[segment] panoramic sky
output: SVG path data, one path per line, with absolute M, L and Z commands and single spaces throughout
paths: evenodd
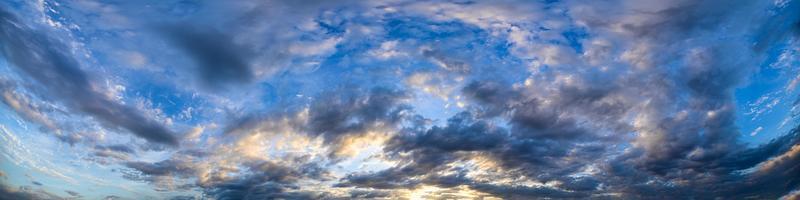
M 599 0 L 453 1 L 268 0 L 202 1 L 180 0 L 2 0 L 0 8 L 0 199 L 219 199 L 745 199 L 800 199 L 800 99 L 800 0 Z

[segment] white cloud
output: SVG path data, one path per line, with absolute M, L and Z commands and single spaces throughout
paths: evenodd
M 764 128 L 761 126 L 758 127 L 752 131 L 749 135 L 751 136 L 755 136 L 761 132 L 761 130 L 762 132 Z

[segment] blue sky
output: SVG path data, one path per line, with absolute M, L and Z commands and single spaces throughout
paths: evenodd
M 189 1 L 7 0 L 0 4 L 0 199 L 521 199 L 544 198 L 559 199 L 742 198 L 791 199 L 799 197 L 800 133 L 796 131 L 800 77 L 800 3 L 796 0 L 752 1 L 724 0 L 691 1 L 621 0 L 599 1 L 348 1 Z

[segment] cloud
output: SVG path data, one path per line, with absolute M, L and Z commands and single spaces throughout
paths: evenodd
M 247 1 L 224 5 L 210 2 L 152 5 L 167 14 L 149 13 L 147 17 L 178 15 L 179 23 L 158 27 L 159 35 L 195 66 L 176 72 L 196 75 L 203 86 L 226 92 L 210 94 L 182 86 L 180 81 L 162 80 L 193 96 L 179 101 L 195 101 L 193 117 L 171 119 L 189 142 L 171 151 L 142 150 L 111 137 L 106 144 L 74 145 L 102 164 L 119 164 L 125 179 L 147 183 L 163 198 L 192 199 L 200 196 L 220 199 L 476 198 L 531 199 L 636 199 L 789 198 L 798 187 L 799 140 L 797 128 L 765 144 L 749 148 L 747 133 L 766 135 L 767 127 L 748 133 L 737 125 L 741 104 L 738 91 L 755 74 L 777 69 L 769 62 L 788 62 L 772 54 L 793 45 L 798 25 L 797 1 L 771 2 L 731 1 L 619 1 L 600 2 L 558 1 L 503 1 L 490 3 L 466 1 L 401 1 L 358 3 L 342 1 L 266 2 Z M 18 70 L 68 105 L 105 123 L 106 127 L 126 129 L 152 142 L 177 143 L 168 129 L 94 88 L 88 71 L 54 34 L 23 26 L 11 17 L 0 17 L 6 56 Z M 31 122 L 48 116 L 46 110 L 39 109 L 29 87 L 9 88 L 4 101 Z M 147 54 L 146 64 L 170 66 L 185 63 Z M 186 104 L 170 98 L 156 114 L 180 112 L 168 105 Z M 136 71 L 130 80 L 149 79 L 151 71 Z M 140 93 L 149 91 L 131 83 L 125 93 Z M 268 95 L 244 86 L 252 84 L 270 90 Z M 65 141 L 81 141 L 80 135 L 61 135 Z M 456 108 L 445 106 L 452 97 L 461 104 Z M 298 69 L 311 62 L 316 66 L 313 70 Z M 203 124 L 220 124 L 222 128 L 204 128 Z M 125 48 L 131 52 L 149 52 L 145 49 Z M 136 35 L 136 30 L 113 34 Z M 147 96 L 143 101 L 156 101 L 160 98 Z
M 338 90 L 337 93 L 327 93 L 322 95 L 320 99 L 315 101 L 308 109 L 308 118 L 306 123 L 302 125 L 302 130 L 312 137 L 321 137 L 326 144 L 333 146 L 332 156 L 338 156 L 340 149 L 345 148 L 342 145 L 348 137 L 366 135 L 371 131 L 381 131 L 387 129 L 391 130 L 399 124 L 404 117 L 409 107 L 401 102 L 410 97 L 405 91 L 379 87 L 368 89 L 363 95 L 361 90 Z
M 210 27 L 206 27 L 186 25 L 174 25 L 172 26 L 166 26 L 161 30 L 162 34 L 167 40 L 193 60 L 196 66 L 201 79 L 206 86 L 217 88 L 221 88 L 228 84 L 237 83 L 248 83 L 252 81 L 254 77 L 250 64 L 250 60 L 253 55 L 247 46 L 237 44 L 232 36 Z
M 430 148 L 430 151 L 442 151 L 446 152 L 467 151 L 473 151 L 493 149 L 498 147 L 504 143 L 508 133 L 504 130 L 484 121 L 477 121 L 467 112 L 462 112 L 449 119 L 446 127 L 441 127 L 435 126 L 422 133 L 410 133 L 398 135 L 390 140 L 385 148 L 389 151 L 407 151 L 418 150 L 424 148 Z
M 596 31 L 597 37 L 620 38 L 633 37 L 639 44 L 617 41 L 611 42 L 617 50 L 626 63 L 594 60 L 586 64 L 578 60 L 546 64 L 563 66 L 539 71 L 527 78 L 523 84 L 511 84 L 493 81 L 472 81 L 460 91 L 475 104 L 470 108 L 476 121 L 494 121 L 507 122 L 507 134 L 492 134 L 487 130 L 462 129 L 450 122 L 446 128 L 434 127 L 411 133 L 403 132 L 388 142 L 385 151 L 405 164 L 374 173 L 353 174 L 342 180 L 342 187 L 360 186 L 383 189 L 416 187 L 421 184 L 433 184 L 441 172 L 462 171 L 455 167 L 471 161 L 473 155 L 486 156 L 504 170 L 499 175 L 517 174 L 531 181 L 556 184 L 548 186 L 529 187 L 513 186 L 480 181 L 479 177 L 467 176 L 448 185 L 466 185 L 481 191 L 521 198 L 527 196 L 562 198 L 598 197 L 619 192 L 631 198 L 644 198 L 663 195 L 678 197 L 705 197 L 730 195 L 726 191 L 752 180 L 770 176 L 738 176 L 736 171 L 751 167 L 780 152 L 787 152 L 791 149 L 777 147 L 793 143 L 787 140 L 746 151 L 736 139 L 740 134 L 734 123 L 733 89 L 743 82 L 752 68 L 733 66 L 755 66 L 763 56 L 762 51 L 738 40 L 707 40 L 702 37 L 718 34 L 719 27 L 730 27 L 738 18 L 738 14 L 752 12 L 748 7 L 721 2 L 677 2 L 654 5 L 631 2 L 622 4 L 623 9 L 639 10 L 608 18 L 592 17 L 591 12 L 612 13 L 620 7 L 587 8 L 569 3 L 577 20 L 584 20 L 588 29 Z M 761 190 L 752 193 L 768 198 L 788 192 L 797 184 L 789 180 L 773 191 Z M 745 37 L 758 23 L 734 25 L 728 37 Z M 721 186 L 710 191 L 698 191 L 697 187 L 717 184 Z M 614 68 L 582 68 L 582 65 L 606 65 Z M 792 166 L 792 156 L 781 156 L 785 162 L 785 166 Z M 673 42 L 688 37 L 696 40 L 679 43 Z M 460 113 L 449 120 L 456 121 L 463 118 Z M 502 135 L 498 139 L 484 138 L 491 135 Z M 453 135 L 439 130 L 457 130 Z M 633 139 L 625 134 L 634 131 Z M 629 142 L 630 146 L 614 146 Z M 577 65 L 568 68 L 561 65 Z
M 66 190 L 65 192 L 74 197 L 81 197 L 80 193 L 74 191 Z
M 48 192 L 41 190 L 37 189 L 35 190 L 28 187 L 21 187 L 17 189 L 13 188 L 9 185 L 8 186 L 4 180 L 0 184 L 0 199 L 6 200 L 29 199 L 64 199 L 64 198 Z
M 25 118 L 29 120 L 40 124 L 51 131 L 58 131 L 59 127 L 46 114 L 45 110 L 48 110 L 46 106 L 36 104 L 26 95 L 15 92 L 16 86 L 12 81 L 6 80 L 0 80 L 0 96 L 3 102 Z
M 752 136 L 754 136 L 761 132 L 763 129 L 764 128 L 760 126 L 758 127 L 752 131 L 749 135 Z
M 105 97 L 102 93 L 98 92 L 92 84 L 88 74 L 82 70 L 79 62 L 74 59 L 70 49 L 61 41 L 46 35 L 46 32 L 40 32 L 32 30 L 8 11 L 0 10 L 0 25 L 4 31 L 0 32 L 0 37 L 3 41 L 3 54 L 8 61 L 19 70 L 46 88 L 50 94 L 59 97 L 73 109 L 83 112 L 92 116 L 97 120 L 112 128 L 122 128 L 150 142 L 171 145 L 177 145 L 177 140 L 171 131 L 152 119 L 148 118 L 135 109 L 118 103 Z
M 106 146 L 98 145 L 94 147 L 93 154 L 95 156 L 107 158 L 111 158 L 121 160 L 128 160 L 131 155 L 135 155 L 136 151 L 128 146 L 124 145 L 112 145 Z M 96 160 L 102 163 L 106 161 L 100 160 Z

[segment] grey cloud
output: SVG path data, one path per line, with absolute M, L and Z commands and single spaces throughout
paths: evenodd
M 800 144 L 800 127 L 796 127 L 789 132 L 789 133 L 774 139 L 767 143 L 754 148 L 744 149 L 733 154 L 720 161 L 720 166 L 728 168 L 731 170 L 740 170 L 749 168 L 754 166 L 768 158 L 776 156 L 788 151 L 794 146 L 792 145 Z
M 597 30 L 599 34 L 612 34 L 601 31 L 622 27 L 622 35 L 633 36 L 636 44 L 648 44 L 648 50 L 638 53 L 636 49 L 628 50 L 636 53 L 638 58 L 647 62 L 631 61 L 631 77 L 621 77 L 623 85 L 614 89 L 637 93 L 649 101 L 648 105 L 626 105 L 626 107 L 644 106 L 634 111 L 650 118 L 634 130 L 642 133 L 634 142 L 639 151 L 630 151 L 629 164 L 665 180 L 686 181 L 702 177 L 704 173 L 722 173 L 718 163 L 732 152 L 743 147 L 736 141 L 739 135 L 735 120 L 733 89 L 746 80 L 746 74 L 761 62 L 762 54 L 743 38 L 760 34 L 763 30 L 752 29 L 759 26 L 758 22 L 743 22 L 749 20 L 768 20 L 761 4 L 753 2 L 725 1 L 705 1 L 701 2 L 674 2 L 665 6 L 656 7 L 637 2 L 626 5 L 625 9 L 642 9 L 629 13 L 603 18 L 584 17 L 582 12 L 576 12 L 577 17 L 589 21 L 589 28 Z M 705 40 L 705 36 L 716 37 L 720 35 L 738 38 L 742 40 Z M 614 6 L 595 10 L 604 12 L 619 9 Z M 638 17 L 643 20 L 630 24 L 625 20 Z M 641 102 L 633 93 L 628 96 L 636 102 Z M 602 20 L 615 21 L 622 24 L 606 24 Z M 756 18 L 743 20 L 741 16 L 752 16 Z M 624 87 L 640 83 L 643 87 Z M 685 112 L 685 115 L 675 115 L 676 112 Z M 636 48 L 631 45 L 622 47 Z
M 622 27 L 624 38 L 632 34 L 634 43 L 647 44 L 647 52 L 639 56 L 648 62 L 622 64 L 617 75 L 579 67 L 548 69 L 532 76 L 532 85 L 528 88 L 487 81 L 475 81 L 465 86 L 461 93 L 472 101 L 475 121 L 494 119 L 508 120 L 508 133 L 496 140 L 484 137 L 487 130 L 474 131 L 469 124 L 449 123 L 447 127 L 409 128 L 390 140 L 384 152 L 403 161 L 401 165 L 371 174 L 352 174 L 341 180 L 340 187 L 365 187 L 382 189 L 411 188 L 421 184 L 432 184 L 447 187 L 462 185 L 512 199 L 541 198 L 616 198 L 610 194 L 621 193 L 623 198 L 641 199 L 658 198 L 704 198 L 727 197 L 777 198 L 796 188 L 799 181 L 790 174 L 796 174 L 797 158 L 787 155 L 796 143 L 794 133 L 764 146 L 749 149 L 737 141 L 739 134 L 735 121 L 733 90 L 746 80 L 746 75 L 761 62 L 762 51 L 741 40 L 704 40 L 703 36 L 716 36 L 720 30 L 736 38 L 753 35 L 753 24 L 739 23 L 740 17 L 761 7 L 751 2 L 707 1 L 703 2 L 675 2 L 660 10 L 635 12 L 630 16 L 619 16 L 607 20 L 627 22 L 625 17 L 646 18 L 638 24 L 612 24 L 590 22 L 607 18 L 579 18 L 590 21 L 589 28 L 604 36 L 603 29 L 616 31 Z M 555 188 L 506 186 L 478 182 L 462 177 L 438 177 L 434 172 L 446 170 L 443 166 L 463 160 L 464 152 L 478 153 L 496 160 L 504 170 L 529 177 L 531 181 L 559 181 Z M 774 163 L 771 170 L 741 175 L 739 170 L 751 168 L 766 162 Z M 593 164 L 599 168 L 599 174 L 576 178 L 570 177 Z M 630 142 L 634 145 L 622 153 L 616 144 Z M 624 118 L 634 114 L 643 120 L 632 124 Z M 637 51 L 631 43 L 622 50 Z M 632 141 L 626 133 L 639 132 Z M 552 77 L 568 77 L 568 81 L 556 80 Z M 784 10 L 779 15 L 797 15 Z M 457 115 L 450 120 L 457 121 L 464 116 Z M 777 156 L 782 160 L 775 162 L 768 160 Z M 634 6 L 653 8 L 633 2 Z M 780 41 L 772 40 L 768 46 Z
M 537 177 L 545 181 L 568 174 L 577 170 L 576 166 L 583 163 L 575 163 L 570 166 L 560 165 L 554 165 L 555 162 L 565 163 L 560 159 L 570 157 L 569 152 L 576 151 L 587 158 L 596 155 L 596 152 L 603 152 L 601 148 L 593 148 L 589 147 L 577 148 L 566 142 L 559 143 L 553 139 L 551 142 L 516 138 L 502 128 L 496 127 L 481 119 L 475 119 L 473 114 L 465 112 L 456 115 L 449 119 L 446 127 L 433 127 L 421 130 L 413 128 L 394 137 L 386 144 L 384 151 L 391 157 L 396 157 L 402 160 L 405 164 L 370 174 L 351 174 L 344 178 L 337 186 L 342 187 L 364 187 L 381 189 L 410 188 L 421 184 L 436 185 L 447 188 L 463 185 L 470 186 L 474 189 L 498 195 L 534 196 L 549 197 L 553 198 L 577 195 L 570 192 L 560 192 L 556 189 L 534 188 L 506 188 L 502 186 L 489 187 L 488 183 L 477 182 L 461 175 L 451 176 L 438 176 L 435 172 L 449 169 L 448 164 L 463 160 L 468 152 L 478 152 L 495 160 L 510 173 L 517 170 L 521 170 L 523 175 Z M 563 187 L 578 190 L 590 190 L 599 183 L 595 180 L 590 178 L 583 179 L 565 179 Z M 515 191 L 510 193 L 504 189 Z M 465 172 L 460 169 L 454 169 L 458 171 Z
M 12 81 L 4 79 L 0 79 L 0 100 L 18 113 L 27 120 L 35 122 L 41 125 L 49 131 L 57 131 L 59 128 L 48 116 L 46 111 L 55 109 L 44 107 L 31 101 L 29 96 L 19 93 L 15 91 L 17 87 L 15 83 Z
M 61 97 L 63 101 L 75 109 L 91 115 L 97 120 L 112 128 L 122 128 L 150 142 L 171 145 L 178 145 L 177 140 L 171 131 L 164 127 L 158 122 L 148 118 L 135 109 L 115 102 L 107 98 L 102 94 L 94 90 L 88 76 L 81 68 L 80 64 L 72 56 L 68 47 L 56 38 L 52 38 L 42 32 L 33 31 L 11 13 L 0 9 L 0 38 L 3 42 L 3 55 L 11 64 L 34 80 L 46 87 L 51 94 Z
M 394 127 L 405 117 L 404 112 L 410 108 L 400 101 L 409 97 L 404 91 L 378 87 L 370 89 L 366 94 L 360 94 L 358 90 L 338 90 L 337 94 L 323 95 L 310 106 L 308 124 L 304 124 L 304 128 L 311 136 L 322 137 L 327 144 L 337 145 L 344 136 L 352 135 L 360 135 L 373 128 L 390 127 Z
M 155 184 L 159 190 L 169 190 L 175 188 L 164 188 L 165 185 L 175 185 L 179 179 L 185 179 L 196 176 L 201 169 L 202 169 L 198 162 L 198 160 L 203 158 L 203 155 L 197 155 L 193 153 L 185 151 L 178 151 L 169 158 L 161 161 L 155 162 L 127 161 L 127 157 L 120 159 L 125 161 L 120 164 L 126 167 L 118 170 L 122 173 L 123 178 L 135 181 L 140 181 Z M 184 184 L 178 186 L 178 189 L 185 189 L 193 185 Z M 165 178 L 170 182 L 164 183 Z M 112 155 L 117 156 L 118 154 L 107 153 Z M 122 155 L 127 156 L 127 154 L 123 154 Z
M 373 128 L 398 128 L 399 133 L 390 139 L 383 150 L 386 156 L 400 161 L 398 165 L 378 172 L 349 174 L 337 183 L 335 187 L 355 187 L 350 198 L 376 198 L 390 195 L 379 191 L 430 185 L 448 188 L 463 186 L 509 199 L 655 199 L 662 198 L 685 199 L 742 198 L 775 199 L 797 188 L 800 181 L 797 177 L 800 160 L 792 151 L 798 144 L 797 130 L 770 143 L 749 149 L 737 141 L 739 135 L 735 120 L 733 89 L 743 82 L 751 64 L 758 64 L 759 49 L 746 42 L 706 41 L 702 36 L 715 35 L 720 31 L 735 33 L 749 29 L 730 25 L 753 2 L 733 1 L 706 1 L 702 2 L 666 2 L 669 8 L 655 11 L 631 11 L 643 15 L 598 17 L 592 18 L 586 27 L 599 37 L 622 37 L 632 43 L 646 45 L 647 52 L 635 56 L 654 59 L 642 66 L 632 63 L 600 63 L 618 67 L 613 75 L 599 69 L 607 66 L 566 66 L 554 67 L 531 75 L 531 87 L 488 81 L 472 81 L 460 91 L 472 104 L 468 111 L 452 116 L 444 126 L 427 127 L 430 120 L 412 115 L 413 109 L 402 101 L 410 96 L 405 91 L 382 88 L 367 90 L 330 90 L 309 103 L 307 124 L 295 122 L 294 126 L 336 148 L 344 137 L 361 135 Z M 298 180 L 324 176 L 325 169 L 315 164 L 305 165 L 297 164 L 285 165 L 272 162 L 243 163 L 247 170 L 235 177 L 198 184 L 205 193 L 218 199 L 320 199 L 329 197 L 322 193 L 302 191 Z M 220 72 L 204 78 L 211 84 L 226 84 L 238 81 L 239 73 L 250 74 L 249 68 L 219 69 L 228 64 L 248 64 L 248 58 L 226 53 L 214 54 L 216 50 L 235 47 L 230 36 L 212 31 L 190 29 L 177 35 L 186 37 L 172 40 L 222 38 L 225 44 L 179 41 L 174 43 L 196 60 L 205 73 Z M 475 180 L 465 175 L 469 170 L 448 166 L 468 159 L 473 155 L 480 155 L 495 162 L 506 176 L 525 177 L 525 181 L 556 184 L 552 186 L 505 185 Z M 195 164 L 174 158 L 155 163 L 129 162 L 124 164 L 137 172 L 126 174 L 130 179 L 152 181 L 152 177 L 167 176 L 188 178 L 197 173 Z M 458 74 L 468 70 L 466 63 L 450 60 L 434 51 L 424 51 L 423 56 L 445 63 L 448 69 Z M 259 123 L 273 118 L 252 117 L 233 124 L 229 131 L 259 129 Z M 625 17 L 644 19 L 641 24 L 611 24 L 591 21 L 595 20 L 625 21 Z M 644 4 L 652 2 L 607 2 L 611 7 Z M 618 43 L 621 52 L 628 50 L 636 55 L 634 44 Z M 97 147 L 101 150 L 126 152 L 125 148 Z M 605 35 L 609 29 L 623 31 L 622 35 Z M 610 15 L 631 13 L 617 10 L 604 10 Z M 768 39 L 766 46 L 771 46 L 778 39 Z M 750 174 L 741 171 L 749 168 L 757 169 Z M 577 15 L 575 20 L 589 20 Z M 577 9 L 564 12 L 574 15 Z M 769 162 L 767 169 L 758 166 Z M 456 173 L 442 176 L 443 171 Z M 798 22 L 789 20 L 790 27 Z M 213 54 L 210 58 L 198 56 Z M 205 154 L 190 155 L 199 158 Z
M 250 173 L 244 176 L 229 180 L 216 182 L 204 185 L 203 186 L 205 193 L 219 199 L 317 199 L 325 194 L 314 192 L 292 191 L 287 191 L 290 189 L 297 189 L 296 182 L 302 178 L 318 178 L 320 175 L 318 171 L 311 168 L 318 168 L 314 165 L 296 166 L 286 166 L 276 163 L 268 161 L 253 163 L 248 166 Z
M 798 132 L 797 128 L 788 134 L 761 146 L 732 152 L 722 159 L 718 160 L 711 160 L 697 164 L 685 163 L 681 165 L 673 165 L 674 168 L 684 168 L 688 166 L 702 165 L 703 168 L 694 169 L 703 172 L 705 176 L 691 176 L 691 174 L 682 176 L 653 176 L 647 171 L 639 170 L 635 164 L 637 155 L 626 155 L 618 158 L 602 167 L 607 173 L 602 182 L 607 185 L 606 191 L 615 191 L 624 193 L 626 198 L 650 198 L 660 196 L 706 198 L 739 198 L 743 197 L 759 199 L 775 199 L 799 186 L 800 180 L 791 175 L 797 173 L 797 167 L 800 163 L 796 152 L 792 152 L 792 147 L 798 145 Z M 762 169 L 764 163 L 772 162 L 769 160 L 778 160 L 767 170 Z M 684 184 L 677 185 L 666 182 L 673 179 L 687 182 Z M 744 172 L 740 170 L 754 168 L 754 172 Z
M 216 198 L 222 200 L 229 200 L 242 199 L 246 200 L 267 199 L 317 199 L 321 198 L 322 194 L 310 192 L 295 192 L 287 191 L 286 185 L 279 184 L 271 182 L 267 182 L 263 183 L 240 183 L 220 186 L 210 193 L 212 195 Z
M 193 200 L 198 199 L 193 196 L 175 196 L 168 199 L 172 200 Z
M 441 65 L 441 67 L 448 71 L 459 73 L 465 73 L 465 74 L 470 72 L 470 66 L 466 63 L 457 59 L 446 56 L 443 52 L 436 50 L 431 50 L 427 49 L 422 51 L 422 55 L 433 60 Z
M 80 135 L 76 133 L 67 133 L 65 134 L 60 134 L 56 135 L 56 138 L 63 142 L 70 143 L 68 144 L 73 145 L 81 141 L 82 138 L 81 135 Z
M 328 175 L 326 170 L 314 162 L 308 162 L 307 158 L 302 157 L 286 162 L 262 161 L 248 161 L 241 163 L 236 172 L 240 175 L 226 178 L 220 178 L 212 174 L 206 180 L 178 186 L 177 190 L 195 187 L 201 188 L 204 194 L 219 199 L 317 199 L 327 195 L 323 192 L 301 191 L 290 191 L 298 189 L 297 182 L 303 179 L 325 179 Z M 160 182 L 165 178 L 172 180 L 176 178 L 188 180 L 204 170 L 199 162 L 197 157 L 190 152 L 181 152 L 168 159 L 154 163 L 142 162 L 128 162 L 124 165 L 130 169 L 122 169 L 123 177 L 132 180 L 150 182 L 159 187 Z M 164 191 L 168 191 L 174 188 L 158 188 Z
M 512 124 L 515 134 L 519 136 L 541 139 L 565 139 L 570 140 L 578 138 L 582 136 L 588 136 L 588 133 L 579 126 L 576 121 L 570 118 L 562 117 L 558 110 L 552 110 L 544 106 L 540 106 L 538 100 L 534 99 L 523 103 L 521 106 L 516 106 L 511 117 L 510 122 Z
M 307 108 L 308 116 L 307 120 L 292 120 L 290 125 L 311 137 L 320 137 L 324 143 L 333 148 L 329 156 L 336 159 L 338 151 L 342 146 L 343 139 L 353 136 L 362 136 L 372 130 L 397 128 L 404 119 L 408 117 L 412 108 L 402 101 L 411 97 L 405 90 L 376 87 L 370 89 L 350 88 L 338 88 L 324 92 L 311 101 Z M 304 110 L 290 110 L 283 112 L 271 113 L 264 115 L 252 115 L 233 121 L 224 129 L 227 134 L 243 133 L 247 134 L 254 130 L 269 129 L 265 125 L 270 121 L 297 114 Z
M 571 89 L 567 87 L 560 87 L 556 96 L 549 99 L 550 103 L 547 107 L 540 105 L 543 100 L 525 93 L 494 82 L 474 82 L 464 87 L 463 91 L 466 97 L 476 102 L 478 107 L 483 110 L 491 110 L 495 114 L 483 116 L 488 117 L 499 115 L 506 118 L 510 127 L 510 132 L 501 148 L 496 148 L 489 151 L 493 157 L 505 167 L 511 169 L 521 169 L 530 175 L 545 179 L 549 176 L 565 175 L 576 167 L 590 162 L 602 156 L 605 151 L 605 142 L 614 141 L 585 129 L 587 124 L 581 124 L 571 117 L 570 112 L 579 112 L 591 116 L 600 116 L 601 120 L 609 115 L 608 107 L 596 106 L 598 102 L 614 91 L 610 89 Z M 584 160 L 587 162 L 563 162 L 567 160 Z M 614 111 L 610 114 L 618 115 L 621 111 Z M 561 167 L 553 163 L 562 163 Z
M 730 162 L 722 162 L 721 166 L 734 170 L 755 167 L 756 171 L 749 174 L 739 176 L 733 175 L 735 182 L 722 179 L 723 183 L 731 187 L 725 188 L 721 188 L 718 193 L 733 196 L 745 196 L 755 198 L 777 198 L 787 193 L 800 187 L 800 178 L 794 174 L 800 174 L 800 128 L 795 128 L 790 133 L 780 137 L 768 143 L 755 148 L 749 149 L 733 154 L 728 160 Z M 758 163 L 753 161 L 758 159 Z
M 128 160 L 128 158 L 136 153 L 135 150 L 125 145 L 112 145 L 106 146 L 98 145 L 94 147 L 92 155 L 99 157 L 112 158 L 122 160 Z M 107 163 L 106 160 L 99 159 L 95 159 L 89 158 L 96 161 L 100 163 Z
M 577 199 L 588 198 L 590 195 L 583 193 L 579 193 L 564 191 L 550 188 L 542 187 L 513 186 L 502 186 L 490 184 L 476 184 L 472 187 L 477 190 L 484 191 L 488 193 L 495 194 L 506 199 L 525 199 L 536 198 L 559 199 Z
M 358 199 L 370 199 L 383 198 L 387 198 L 391 197 L 392 193 L 387 191 L 375 190 L 366 190 L 356 189 L 350 191 L 350 195 L 349 198 Z
M 136 171 L 128 171 L 123 174 L 125 178 L 133 180 L 155 182 L 156 179 L 161 176 L 182 177 L 186 178 L 193 175 L 198 171 L 196 164 L 192 162 L 193 157 L 176 156 L 169 159 L 153 163 L 134 161 L 124 163 L 123 165 Z
M 20 187 L 16 189 L 11 187 L 10 185 L 7 185 L 5 181 L 0 181 L 0 200 L 15 200 L 38 199 L 64 199 L 63 197 L 40 190 L 35 190 L 28 187 Z
M 103 200 L 119 200 L 124 199 L 118 196 L 113 195 L 109 195 L 109 196 L 104 197 Z
M 250 83 L 254 77 L 253 71 L 250 66 L 250 61 L 254 55 L 247 47 L 236 43 L 233 36 L 210 27 L 204 27 L 188 25 L 173 25 L 171 26 L 164 26 L 161 31 L 163 36 L 176 47 L 192 59 L 198 70 L 201 79 L 205 85 L 217 89 L 223 88 L 229 84 L 236 83 Z
M 490 81 L 474 81 L 466 85 L 462 90 L 462 94 L 481 105 L 479 108 L 483 109 L 482 115 L 489 116 L 497 116 L 503 114 L 509 110 L 513 101 L 522 98 L 520 93 L 512 90 L 508 87 L 504 86 L 499 83 Z
M 69 190 L 65 190 L 65 192 L 74 197 L 81 197 L 80 193 L 73 191 Z
M 338 187 L 361 187 L 381 189 L 411 188 L 421 183 L 418 181 L 408 179 L 407 177 L 426 173 L 424 171 L 415 169 L 411 167 L 405 167 L 403 168 L 392 168 L 369 174 L 349 174 L 333 186 Z
M 390 140 L 385 148 L 391 151 L 409 151 L 417 149 L 426 148 L 434 149 L 438 151 L 452 152 L 459 151 L 475 151 L 493 149 L 498 147 L 506 142 L 507 133 L 502 129 L 494 126 L 484 121 L 478 121 L 474 120 L 471 113 L 463 112 L 456 115 L 448 120 L 447 126 L 443 127 L 435 126 L 425 132 L 399 135 Z
M 588 112 L 598 112 L 602 114 L 614 114 L 620 111 L 608 111 L 616 109 L 602 106 L 594 106 L 593 102 L 597 102 L 612 91 L 599 89 L 585 90 L 561 87 L 558 91 L 560 96 L 556 99 L 551 100 L 555 105 L 542 106 L 539 98 L 529 96 L 519 91 L 510 88 L 499 83 L 488 81 L 475 81 L 462 88 L 463 95 L 477 103 L 485 118 L 501 115 L 509 118 L 509 122 L 512 126 L 512 131 L 516 136 L 524 138 L 551 139 L 561 139 L 572 140 L 581 137 L 587 137 L 592 136 L 578 124 L 575 120 L 564 114 L 568 109 L 576 107 L 587 107 Z
M 95 149 L 100 150 L 107 150 L 124 153 L 135 153 L 135 150 L 128 146 L 127 145 L 117 144 L 118 145 L 113 145 L 103 146 L 101 145 L 95 146 Z

